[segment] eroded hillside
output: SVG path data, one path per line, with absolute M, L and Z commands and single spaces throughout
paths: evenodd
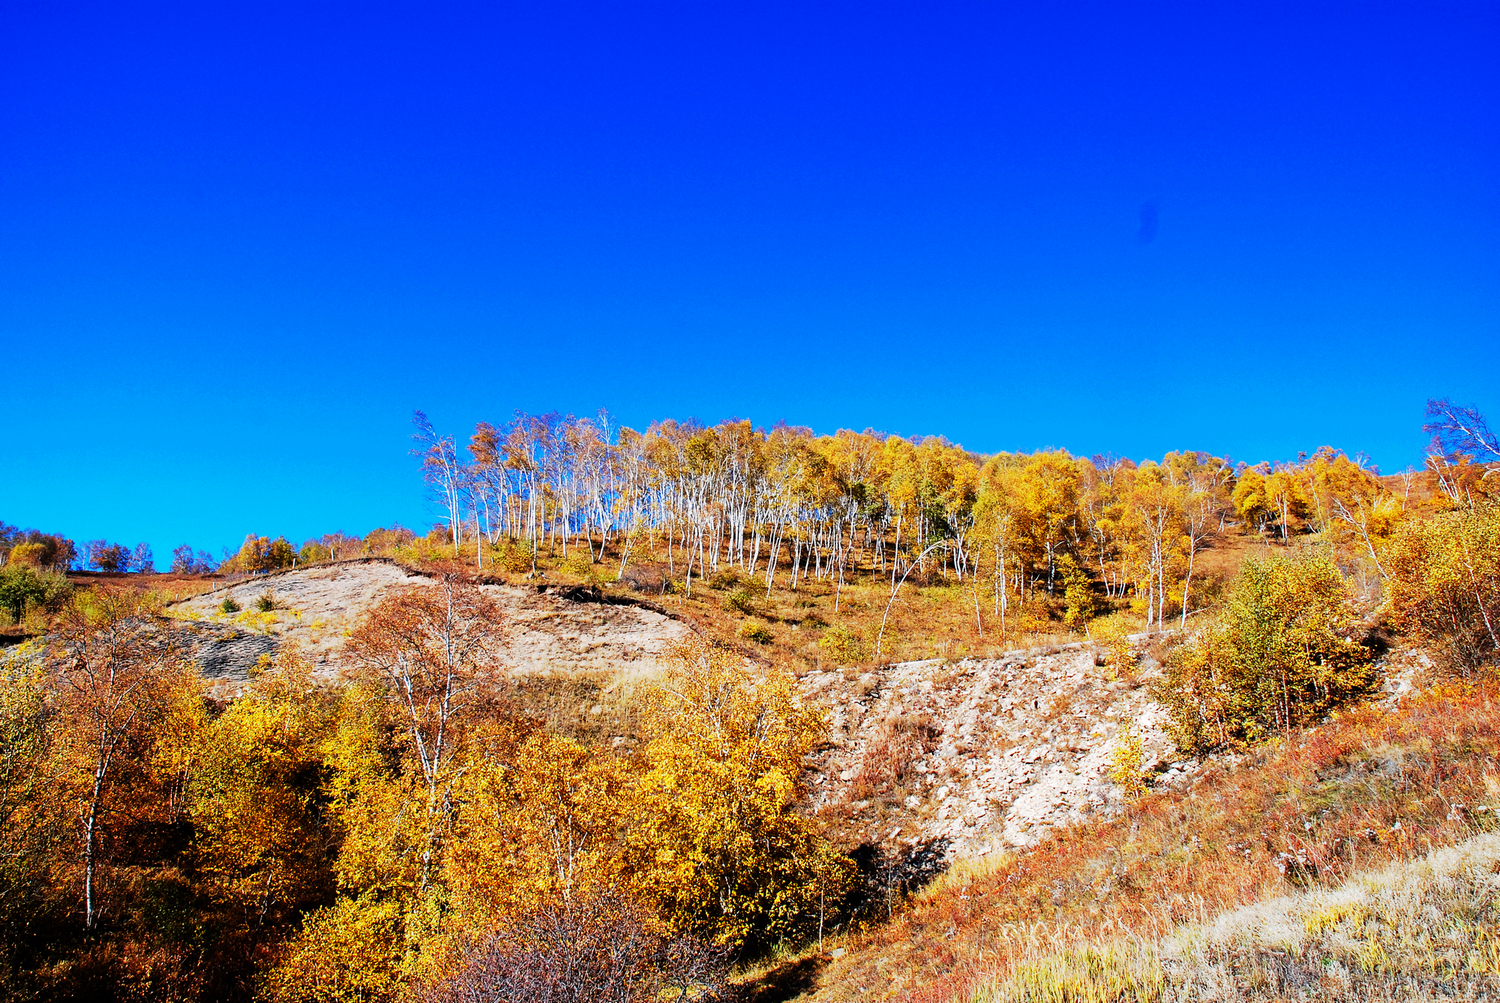
M 342 642 L 363 615 L 392 590 L 432 581 L 430 576 L 388 559 L 375 558 L 336 563 L 246 579 L 172 604 L 168 609 L 195 644 L 195 656 L 205 676 L 231 692 L 245 681 L 258 659 L 293 641 L 317 663 L 317 674 L 330 679 L 340 676 Z M 515 675 L 568 672 L 651 674 L 658 669 L 668 649 L 691 632 L 690 626 L 646 602 L 579 587 L 525 586 L 493 583 L 482 586 L 503 609 L 507 631 L 498 655 L 499 666 Z
M 950 857 L 982 856 L 999 849 L 1032 846 L 1052 828 L 1119 809 L 1119 791 L 1107 775 L 1122 733 L 1133 730 L 1141 742 L 1144 767 L 1162 767 L 1168 783 L 1197 766 L 1196 762 L 1172 763 L 1175 747 L 1162 729 L 1165 712 L 1147 697 L 1141 675 L 1122 680 L 1097 657 L 1093 645 L 1076 644 L 1058 648 L 1018 651 L 997 659 L 928 660 L 861 669 L 810 672 L 803 679 L 805 691 L 830 707 L 831 741 L 819 760 L 815 804 L 820 812 L 847 820 L 849 831 L 891 848 L 938 841 Z

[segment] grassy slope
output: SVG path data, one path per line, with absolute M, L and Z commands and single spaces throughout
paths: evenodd
M 1187 792 L 1150 794 L 1128 816 L 1069 831 L 1019 857 L 961 864 L 919 895 L 891 923 L 844 942 L 847 953 L 821 964 L 812 998 L 819 1000 L 898 998 L 926 1001 L 1007 998 L 1007 980 L 1082 961 L 1086 950 L 1136 951 L 1225 912 L 1300 889 L 1331 887 L 1353 876 L 1500 828 L 1500 718 L 1495 682 L 1438 684 L 1407 698 L 1399 709 L 1359 708 L 1231 768 L 1209 768 Z M 1401 974 L 1443 978 L 1451 962 L 1415 951 L 1387 949 L 1386 959 L 1352 976 L 1366 990 Z M 1239 970 L 1250 985 L 1287 947 L 1247 947 Z M 1140 998 L 1157 998 L 1171 983 L 1143 983 Z M 1094 959 L 1091 964 L 1106 981 L 1119 971 Z M 1084 991 L 1056 999 L 1121 998 Z M 1494 909 L 1477 919 L 1493 936 Z

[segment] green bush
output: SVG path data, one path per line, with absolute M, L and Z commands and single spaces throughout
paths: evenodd
M 225 597 L 219 607 L 222 612 L 228 614 L 239 613 L 242 607 L 231 597 Z
M 747 615 L 756 615 L 758 611 L 756 592 L 747 586 L 743 586 L 724 598 L 724 605 L 727 610 L 734 611 Z
M 1336 567 L 1324 557 L 1277 558 L 1247 559 L 1218 616 L 1168 656 L 1165 672 L 1153 695 L 1170 710 L 1172 738 L 1185 750 L 1198 750 L 1255 742 L 1319 720 L 1332 708 L 1368 693 L 1376 679 L 1348 588 Z
M 837 626 L 827 631 L 818 641 L 818 646 L 822 649 L 837 663 L 847 665 L 856 663 L 866 657 L 867 649 L 863 638 L 857 633 L 843 626 Z
M 708 586 L 716 590 L 723 591 L 734 589 L 741 584 L 742 579 L 735 568 L 727 566 L 715 571 L 708 579 Z
M 743 639 L 752 641 L 759 644 L 769 644 L 774 640 L 774 636 L 766 625 L 753 621 L 744 621 L 738 629 L 738 636 Z
M 56 609 L 71 591 L 71 587 L 64 575 L 56 572 L 39 570 L 24 564 L 13 563 L 0 568 L 0 610 L 13 622 L 21 620 L 28 610 L 33 608 Z

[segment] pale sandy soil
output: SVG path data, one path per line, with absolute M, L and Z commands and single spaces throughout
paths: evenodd
M 246 580 L 172 604 L 170 611 L 185 632 L 198 641 L 196 656 L 205 674 L 231 689 L 243 683 L 258 658 L 292 641 L 316 661 L 318 675 L 336 679 L 342 671 L 341 650 L 345 639 L 366 612 L 393 590 L 430 582 L 429 577 L 387 560 L 374 559 L 325 565 Z M 514 673 L 587 671 L 649 675 L 659 669 L 667 649 L 691 633 L 685 624 L 643 604 L 578 601 L 587 592 L 532 586 L 484 585 L 504 611 L 508 637 L 499 654 L 499 668 Z M 267 593 L 275 608 L 263 614 L 256 604 Z M 221 607 L 227 597 L 242 609 L 226 613 Z
M 846 814 L 871 842 L 895 849 L 943 840 L 950 856 L 970 856 L 1036 844 L 1053 827 L 1120 810 L 1119 791 L 1106 776 L 1122 734 L 1133 728 L 1142 741 L 1146 769 L 1160 770 L 1159 783 L 1180 783 L 1199 765 L 1195 762 L 1175 763 L 1175 747 L 1164 731 L 1165 711 L 1148 698 L 1143 685 L 1108 679 L 1107 670 L 1096 665 L 1093 647 L 1083 645 L 1040 651 L 1017 651 L 997 659 L 933 660 L 895 664 L 870 670 L 813 673 L 803 678 L 805 690 L 831 707 L 831 743 L 820 756 L 814 805 L 819 811 Z M 929 751 L 915 759 L 904 781 L 870 790 L 860 782 L 873 746 L 901 719 L 927 722 Z

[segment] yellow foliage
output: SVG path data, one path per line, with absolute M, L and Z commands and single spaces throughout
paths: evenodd
M 263 915 L 277 904 L 293 902 L 321 880 L 321 826 L 313 800 L 317 793 L 318 752 L 316 742 L 320 726 L 305 698 L 311 688 L 307 664 L 294 649 L 285 649 L 252 686 L 205 730 L 188 791 L 188 813 L 194 824 L 194 854 L 199 872 L 215 886 L 215 893 L 238 904 L 254 915 Z
M 595 754 L 571 740 L 536 730 L 517 744 L 498 727 L 474 758 L 463 787 L 464 808 L 445 874 L 457 908 L 472 928 L 486 928 L 502 915 L 532 908 L 555 897 L 569 898 L 578 886 L 608 881 L 614 870 L 614 836 L 628 810 L 623 797 L 627 783 L 624 763 Z
M 40 568 L 47 549 L 42 543 L 22 543 L 13 547 L 10 551 L 8 559 L 9 564 L 36 568 Z
M 382 1003 L 396 999 L 406 982 L 403 973 L 402 926 L 400 912 L 395 902 L 342 898 L 336 904 L 311 912 L 264 979 L 261 994 L 270 1003 Z
M 728 944 L 756 937 L 774 940 L 792 934 L 814 914 L 820 898 L 836 898 L 848 881 L 852 865 L 825 843 L 794 807 L 799 797 L 804 758 L 824 733 L 823 715 L 801 704 L 791 675 L 778 669 L 753 674 L 734 653 L 699 642 L 682 646 L 666 679 L 646 696 L 648 745 L 631 793 L 631 810 L 621 849 L 622 867 L 633 889 L 677 930 L 702 932 Z
M 1111 781 L 1120 787 L 1124 798 L 1132 804 L 1139 801 L 1145 794 L 1146 778 L 1142 768 L 1144 761 L 1143 745 L 1140 735 L 1132 728 L 1119 738 L 1112 751 L 1108 774 Z
M 420 846 L 424 834 L 416 830 L 411 818 L 421 813 L 420 792 L 425 788 L 410 775 L 404 777 L 392 769 L 383 752 L 384 720 L 382 698 L 366 686 L 350 686 L 341 699 L 336 721 L 319 750 L 329 774 L 324 786 L 330 820 L 341 843 L 334 867 L 339 887 L 352 893 L 414 894 L 421 878 Z
M 827 653 L 832 660 L 841 665 L 849 665 L 859 662 L 868 655 L 867 647 L 863 639 L 858 633 L 843 626 L 835 626 L 827 631 L 818 641 L 818 647 Z

